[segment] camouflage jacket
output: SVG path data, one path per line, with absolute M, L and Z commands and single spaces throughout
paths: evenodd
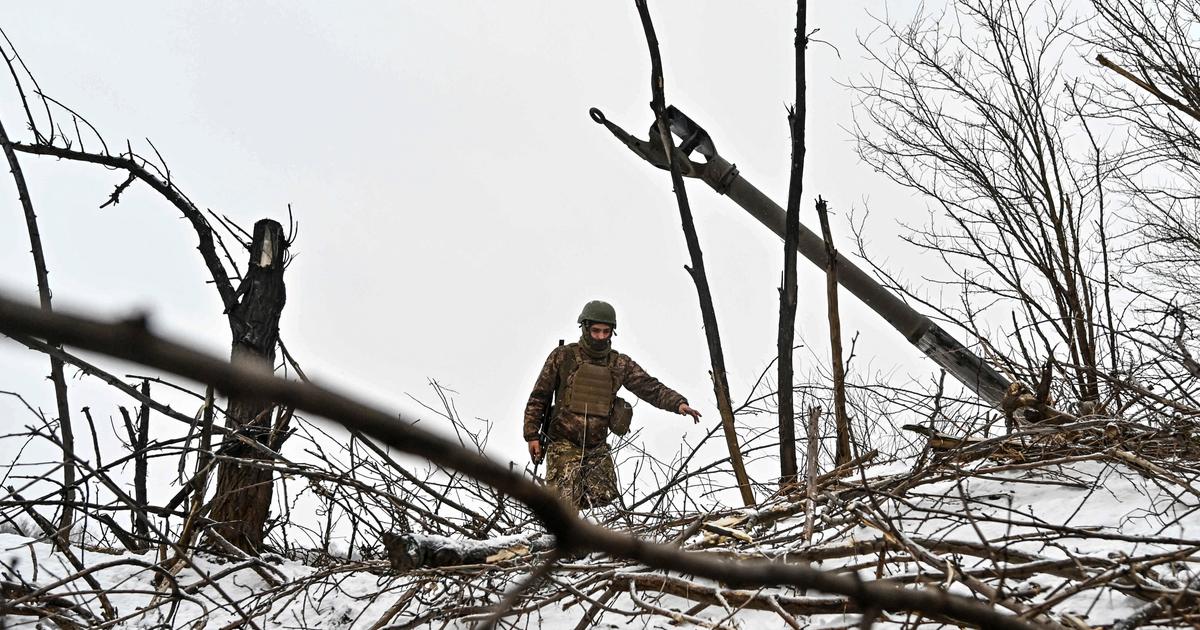
M 677 413 L 680 405 L 687 402 L 686 398 L 651 376 L 627 355 L 614 352 L 616 356 L 611 365 L 619 384 L 641 399 L 659 408 Z M 555 348 L 550 354 L 539 374 L 526 406 L 524 417 L 523 436 L 527 442 L 538 439 L 541 420 L 546 407 L 559 385 L 558 380 L 560 368 L 568 355 L 575 352 L 577 342 Z M 608 434 L 608 418 L 579 414 L 563 408 L 553 410 L 554 416 L 550 426 L 549 435 L 551 440 L 564 439 L 581 446 L 594 446 L 604 441 Z

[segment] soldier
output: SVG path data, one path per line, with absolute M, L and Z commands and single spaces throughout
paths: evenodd
M 691 417 L 698 424 L 701 413 L 689 406 L 684 397 L 648 374 L 628 356 L 612 350 L 611 340 L 616 324 L 615 309 L 604 301 L 591 301 L 585 305 L 577 321 L 581 328 L 581 336 L 578 342 L 560 346 L 550 353 L 537 379 L 525 410 L 523 433 L 532 460 L 536 463 L 547 458 L 546 481 L 565 500 L 575 507 L 598 507 L 610 503 L 617 494 L 615 470 L 607 440 L 615 406 L 629 407 L 615 395 L 622 385 L 640 398 L 657 407 Z M 554 401 L 545 445 L 540 437 L 541 421 L 553 395 Z

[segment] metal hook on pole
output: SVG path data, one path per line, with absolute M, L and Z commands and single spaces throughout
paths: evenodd
M 930 319 L 917 311 L 848 260 L 842 259 L 839 263 L 838 283 L 883 318 L 926 355 L 987 402 L 999 408 L 1011 383 L 994 369 Z M 674 155 L 684 176 L 701 179 L 721 195 L 726 195 L 781 238 L 784 236 L 785 210 L 742 177 L 735 165 L 720 156 L 708 132 L 674 106 L 669 106 L 666 111 L 671 132 L 681 140 Z M 662 144 L 634 137 L 606 118 L 598 108 L 591 108 L 589 113 L 593 121 L 603 125 L 629 149 L 656 168 L 668 169 L 669 165 Z M 827 255 L 823 239 L 801 224 L 799 242 L 799 253 L 821 268 L 825 267 Z M 651 124 L 650 138 L 658 137 L 655 124 Z M 704 158 L 703 162 L 691 159 L 694 154 Z

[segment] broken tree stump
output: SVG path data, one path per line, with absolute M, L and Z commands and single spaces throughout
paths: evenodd
M 248 366 L 266 373 L 273 372 L 280 316 L 286 300 L 284 273 L 288 243 L 279 222 L 264 218 L 255 224 L 247 272 L 234 297 L 236 303 L 227 313 L 232 333 L 231 361 L 236 365 Z M 224 460 L 217 465 L 217 481 L 210 518 L 215 522 L 214 529 L 229 542 L 247 553 L 255 554 L 261 551 L 273 492 L 273 473 L 264 467 Z M 288 435 L 286 423 L 291 414 L 277 414 L 279 422 L 273 422 L 274 402 L 251 395 L 230 396 L 227 411 L 227 427 L 235 431 L 218 448 L 218 455 L 250 460 L 264 459 L 265 455 L 253 445 L 253 441 L 276 451 Z

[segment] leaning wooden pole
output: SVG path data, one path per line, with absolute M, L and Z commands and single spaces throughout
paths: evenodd
M 692 264 L 686 268 L 696 287 L 711 361 L 714 390 L 732 464 L 743 501 L 748 507 L 756 503 L 744 464 L 736 432 L 723 355 L 715 312 L 703 262 L 703 258 L 678 161 L 669 157 L 671 178 L 681 217 L 682 225 Z M 658 42 L 645 0 L 635 0 L 647 40 L 652 65 L 651 76 L 652 101 L 651 106 L 655 115 L 660 138 L 667 156 L 675 156 L 675 149 L 667 121 L 662 68 Z
M 834 398 L 834 408 L 836 439 L 835 465 L 840 466 L 851 460 L 851 454 L 848 417 L 846 412 L 845 373 L 843 358 L 837 278 L 838 253 L 833 244 L 825 199 L 818 197 L 816 207 L 827 254 L 826 279 L 828 314 L 829 321 Z
M 216 533 L 247 553 L 259 553 L 262 549 L 265 527 L 273 494 L 273 474 L 267 467 L 237 463 L 236 459 L 262 459 L 262 452 L 241 440 L 253 440 L 276 451 L 286 435 L 272 425 L 274 401 L 262 396 L 246 393 L 230 397 L 227 410 L 227 426 L 236 432 L 220 448 L 221 453 L 231 459 L 222 459 L 217 468 L 216 488 L 210 514 Z M 287 245 L 281 224 L 264 218 L 255 224 L 247 273 L 235 296 L 235 305 L 228 314 L 233 335 L 231 364 L 252 368 L 268 375 L 274 371 L 275 350 L 279 336 L 279 319 L 287 297 L 283 277 Z
M 58 536 L 63 544 L 68 544 L 74 520 L 74 499 L 76 470 L 74 450 L 74 439 L 67 390 L 62 361 L 52 356 L 50 360 L 51 374 L 55 395 L 58 427 L 62 444 L 63 462 L 63 501 L 58 526 Z M 26 181 L 11 141 L 1 123 L 0 125 L 0 141 L 18 192 L 18 197 L 25 216 L 35 270 L 40 307 L 48 312 L 52 310 L 51 294 L 39 228 Z M 47 339 L 48 344 L 57 349 L 62 348 L 55 340 Z
M 797 483 L 797 472 L 793 378 L 793 353 L 798 295 L 797 260 L 800 231 L 800 202 L 802 195 L 805 151 L 806 90 L 805 54 L 807 41 L 806 0 L 797 0 L 797 24 L 795 34 L 795 66 L 796 102 L 788 117 L 791 135 L 791 170 L 785 220 L 784 253 L 784 265 L 780 301 L 777 345 L 778 387 L 778 410 L 780 449 L 781 484 Z

